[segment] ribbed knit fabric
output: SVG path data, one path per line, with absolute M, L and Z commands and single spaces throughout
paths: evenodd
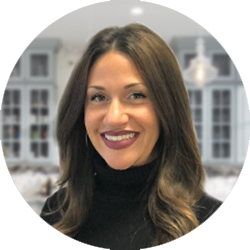
M 156 161 L 150 163 L 146 165 L 138 167 L 132 167 L 126 170 L 117 170 L 110 168 L 98 154 L 94 159 L 95 177 L 95 189 L 92 206 L 89 214 L 85 222 L 74 239 L 90 245 L 113 250 L 136 250 L 151 247 L 155 234 L 154 226 L 149 216 L 147 206 L 148 196 L 151 185 L 148 181 L 151 174 L 152 175 L 156 166 Z M 197 218 L 201 224 L 210 216 L 214 213 L 221 204 L 221 202 L 205 194 L 198 203 Z M 59 218 L 58 214 L 47 216 L 43 213 L 51 210 L 48 204 L 56 204 L 56 194 L 55 194 L 47 200 L 41 213 L 41 217 L 50 224 L 55 223 Z
M 155 162 L 139 167 L 132 167 L 126 170 L 116 170 L 109 167 L 101 157 L 96 157 L 94 165 L 96 173 L 95 177 L 96 187 L 93 206 L 86 222 L 78 234 L 73 238 L 88 244 L 104 248 L 109 248 L 112 250 L 136 250 L 152 246 L 152 243 L 154 235 L 154 228 L 148 214 L 147 208 L 148 192 L 148 180 L 152 171 L 155 166 Z

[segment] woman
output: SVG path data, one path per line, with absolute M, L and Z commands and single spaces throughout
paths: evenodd
M 220 206 L 221 202 L 205 194 L 203 190 L 204 174 L 189 107 L 188 96 L 178 63 L 172 51 L 159 36 L 141 24 L 131 24 L 121 28 L 115 27 L 104 29 L 94 36 L 82 57 L 74 70 L 60 103 L 57 127 L 57 135 L 60 151 L 60 162 L 62 173 L 59 183 L 61 189 L 46 201 L 41 214 L 42 218 L 61 232 L 79 241 L 99 247 L 115 249 L 140 249 L 166 243 L 184 235 L 195 228 L 204 221 Z

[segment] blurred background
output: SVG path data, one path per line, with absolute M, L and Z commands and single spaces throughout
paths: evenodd
M 243 84 L 235 66 L 221 44 L 210 34 L 195 22 L 183 15 L 173 10 L 157 5 L 136 0 L 110 0 L 112 1 L 97 4 L 82 8 L 67 15 L 52 24 L 42 32 L 31 42 L 13 67 L 4 95 L 0 115 L 0 135 L 3 151 L 8 168 L 15 184 L 24 198 L 33 209 L 39 214 L 44 201 L 57 189 L 56 182 L 59 175 L 59 166 L 58 149 L 55 136 L 55 123 L 58 103 L 74 66 L 92 36 L 101 29 L 114 25 L 123 26 L 132 22 L 140 22 L 152 29 L 164 39 L 175 52 L 184 75 L 185 81 L 189 96 L 192 114 L 203 163 L 207 176 L 205 188 L 207 192 L 220 200 L 224 201 L 236 182 L 245 160 L 250 134 L 250 117 L 247 100 Z

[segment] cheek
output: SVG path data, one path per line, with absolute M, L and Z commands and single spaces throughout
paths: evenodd
M 95 122 L 95 119 L 94 112 L 93 112 L 87 108 L 85 111 L 85 116 L 84 120 L 85 122 L 85 126 L 88 132 L 91 130 L 91 126 L 92 128 Z
M 145 126 L 145 127 L 148 131 L 149 132 L 156 135 L 159 134 L 159 120 L 153 107 L 148 107 L 148 108 L 144 110 L 145 111 L 140 113 L 141 120 Z
M 88 108 L 86 108 L 85 111 L 85 115 L 84 120 L 86 129 L 89 134 L 94 132 L 94 131 L 98 130 L 101 125 L 103 119 L 103 115 L 102 112 L 98 111 L 94 109 Z

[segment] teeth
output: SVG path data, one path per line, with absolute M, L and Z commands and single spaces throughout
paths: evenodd
M 131 133 L 129 134 L 120 136 L 116 136 L 106 135 L 106 134 L 104 135 L 107 140 L 112 141 L 118 141 L 131 139 L 135 137 L 135 133 Z

